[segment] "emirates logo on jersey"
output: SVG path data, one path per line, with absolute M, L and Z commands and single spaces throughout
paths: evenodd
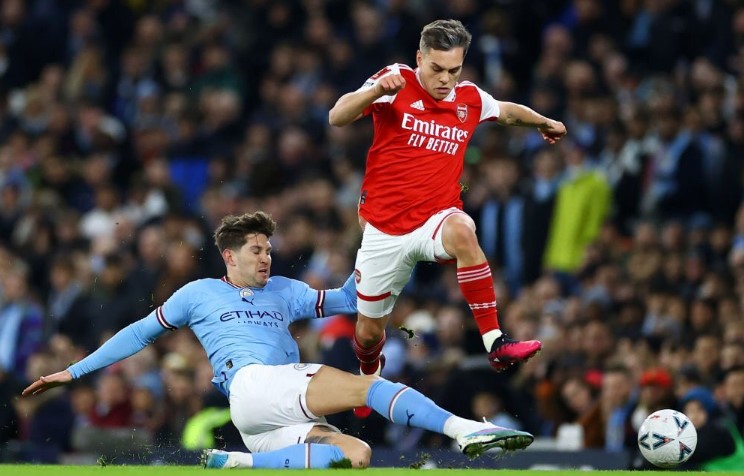
M 463 104 L 457 104 L 456 109 L 456 114 L 459 120 L 463 123 L 466 121 L 468 114 L 468 109 L 467 105 Z

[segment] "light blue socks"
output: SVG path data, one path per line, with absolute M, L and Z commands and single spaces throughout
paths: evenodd
M 334 445 L 314 443 L 308 443 L 304 444 L 297 444 L 277 450 L 265 452 L 252 453 L 252 468 L 267 468 L 280 469 L 284 468 L 293 469 L 316 468 L 329 468 L 331 463 L 339 461 L 345 458 L 340 448 Z
M 421 428 L 443 434 L 445 422 L 454 415 L 435 404 L 434 402 L 419 392 L 402 384 L 381 379 L 374 382 L 368 391 L 366 404 L 387 419 L 397 424 Z

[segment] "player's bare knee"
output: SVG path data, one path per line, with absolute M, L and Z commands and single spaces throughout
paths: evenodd
M 365 442 L 352 436 L 338 433 L 328 438 L 328 443 L 332 444 L 340 448 L 345 457 L 349 459 L 353 468 L 365 468 L 369 466 L 372 451 L 369 445 Z
M 385 327 L 380 324 L 384 321 L 377 319 L 372 319 L 368 318 L 363 320 L 358 321 L 356 329 L 357 338 L 363 345 L 373 345 L 379 342 Z
M 458 252 L 464 252 L 478 247 L 477 237 L 475 233 L 475 226 L 471 219 L 465 215 L 461 214 L 456 214 L 449 218 L 446 223 L 446 228 L 444 232 L 444 239 L 446 247 Z
M 366 442 L 356 439 L 356 441 L 348 446 L 344 453 L 351 462 L 353 468 L 367 468 L 370 463 L 372 451 L 370 446 Z

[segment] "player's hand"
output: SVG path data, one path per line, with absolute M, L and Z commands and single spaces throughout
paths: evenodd
M 375 92 L 381 96 L 397 94 L 400 90 L 404 88 L 406 84 L 406 80 L 399 74 L 390 74 L 380 78 L 375 87 Z
M 22 391 L 22 395 L 25 396 L 36 395 L 44 392 L 52 388 L 64 385 L 68 383 L 73 379 L 71 374 L 68 370 L 65 370 L 46 376 L 41 377 Z
M 567 132 L 565 125 L 559 121 L 550 120 L 547 125 L 539 127 L 538 128 L 542 135 L 543 139 L 547 141 L 548 143 L 553 144 L 560 140 Z

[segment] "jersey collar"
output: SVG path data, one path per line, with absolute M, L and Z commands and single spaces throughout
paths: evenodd
M 440 101 L 449 102 L 454 102 L 456 98 L 456 93 L 455 91 L 457 86 L 457 82 L 456 84 L 447 96 Z M 419 75 L 421 69 L 417 68 L 414 71 L 417 80 L 422 89 L 426 90 L 425 89 Z
M 236 289 L 248 289 L 260 291 L 264 288 L 262 287 L 256 287 L 246 286 L 242 287 L 237 285 L 230 281 L 228 277 L 226 275 L 219 279 L 224 282 L 230 286 Z
M 230 281 L 226 275 L 222 277 L 221 280 L 234 288 L 239 289 L 241 289 L 241 287 L 236 285 Z

